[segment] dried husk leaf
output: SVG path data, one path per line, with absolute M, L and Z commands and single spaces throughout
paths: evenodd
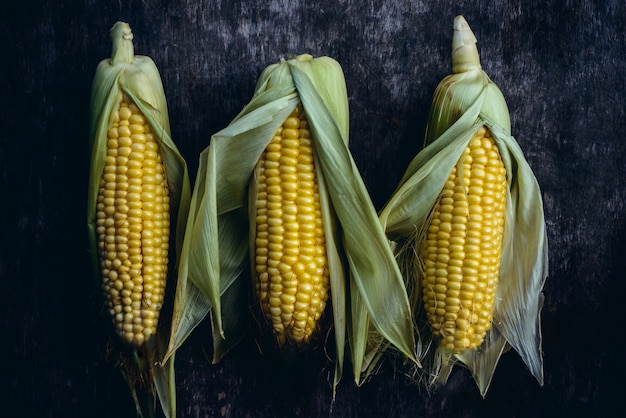
M 541 193 L 536 179 L 511 131 L 507 105 L 501 92 L 480 67 L 474 36 L 463 17 L 455 19 L 453 70 L 458 72 L 444 78 L 436 90 L 430 112 L 424 148 L 409 165 L 398 187 L 381 212 L 380 219 L 389 237 L 396 243 L 400 266 L 413 266 L 405 270 L 405 274 L 415 292 L 420 292 L 422 273 L 415 248 L 428 224 L 428 217 L 452 169 L 475 132 L 484 125 L 489 128 L 501 154 L 507 172 L 508 190 L 500 275 L 492 327 L 480 348 L 455 355 L 440 348 L 431 339 L 421 306 L 413 306 L 417 320 L 423 327 L 422 331 L 426 374 L 430 382 L 445 383 L 455 362 L 461 362 L 471 371 L 482 395 L 486 394 L 499 358 L 509 345 L 516 350 L 539 383 L 543 385 L 543 363 L 541 349 L 540 313 L 543 302 L 542 290 L 548 270 L 547 241 Z M 415 295 L 411 300 L 421 303 L 421 296 Z
M 349 327 L 347 293 L 360 295 L 369 316 L 380 333 L 409 357 L 413 357 L 413 339 L 410 309 L 400 273 L 359 173 L 347 147 L 349 120 L 345 82 L 341 68 L 337 62 L 327 57 L 313 58 L 306 54 L 268 66 L 260 76 L 252 100 L 226 128 L 212 136 L 210 144 L 202 153 L 183 248 L 177 297 L 179 318 L 174 327 L 170 350 L 179 346 L 210 310 L 214 330 L 215 362 L 245 333 L 246 321 L 226 323 L 231 317 L 244 318 L 248 315 L 247 289 L 251 286 L 249 274 L 249 232 L 254 230 L 254 218 L 248 215 L 254 203 L 249 203 L 248 192 L 255 193 L 254 170 L 261 155 L 280 126 L 299 102 L 303 104 L 312 131 L 320 182 L 320 192 L 329 245 L 329 267 L 331 271 L 331 293 L 336 351 L 335 387 L 342 373 L 344 351 L 348 335 L 368 335 L 364 332 L 348 329 L 361 324 L 355 320 Z M 236 287 L 240 289 L 230 297 L 226 294 Z M 350 269 L 344 273 L 344 255 Z M 363 359 L 353 359 L 353 363 L 361 364 Z M 349 270 L 349 283 L 344 279 Z M 365 340 L 354 343 L 366 345 Z
M 127 94 L 143 113 L 159 144 L 170 191 L 171 219 L 175 220 L 175 236 L 176 254 L 170 254 L 170 259 L 176 257 L 172 264 L 175 265 L 180 251 L 190 196 L 189 178 L 185 161 L 171 138 L 167 105 L 160 75 L 153 61 L 148 56 L 135 56 L 132 43 L 132 33 L 127 23 L 117 22 L 111 29 L 113 48 L 112 58 L 103 60 L 99 63 L 93 81 L 90 108 L 90 149 L 91 161 L 88 194 L 88 235 L 95 276 L 100 287 L 100 275 L 96 231 L 96 205 L 99 186 L 105 163 L 107 135 L 111 115 L 122 94 Z M 166 348 L 169 331 L 168 319 L 171 314 L 163 309 L 155 341 L 147 344 L 141 351 L 132 350 L 123 344 L 113 334 L 112 343 L 128 361 L 123 363 L 123 372 L 128 382 L 140 416 L 146 417 L 153 416 L 157 394 L 164 412 L 169 417 L 175 416 L 176 407 L 173 357 L 169 362 L 161 363 Z

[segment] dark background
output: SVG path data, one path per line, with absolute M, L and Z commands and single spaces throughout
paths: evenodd
M 449 73 L 453 17 L 463 13 L 476 35 L 484 69 L 502 90 L 510 107 L 513 131 L 542 187 L 550 250 L 550 266 L 542 318 L 546 384 L 540 388 L 514 351 L 503 355 L 486 398 L 482 400 L 467 370 L 456 368 L 446 387 L 431 393 L 412 383 L 387 361 L 379 374 L 357 389 L 347 371 L 332 403 L 332 367 L 320 347 L 290 363 L 265 350 L 261 354 L 250 337 L 218 365 L 210 365 L 211 348 L 207 324 L 200 326 L 179 352 L 176 360 L 179 417 L 300 417 L 423 416 L 462 417 L 611 416 L 622 408 L 624 397 L 626 226 L 626 163 L 624 82 L 626 6 L 622 0 L 590 1 L 516 1 L 330 0 L 98 1 L 16 0 L 0 5 L 0 296 L 0 417 L 133 417 L 133 405 L 118 371 L 106 363 L 106 347 L 86 247 L 86 196 L 88 165 L 88 106 L 91 82 L 99 60 L 110 56 L 109 29 L 117 19 L 129 22 L 135 35 L 135 53 L 152 56 L 160 70 L 168 100 L 173 137 L 195 178 L 198 156 L 213 133 L 226 126 L 250 99 L 262 68 L 294 52 L 333 56 L 344 67 L 351 109 L 351 149 L 378 210 L 385 203 L 412 157 L 420 150 L 430 98 L 439 80 Z

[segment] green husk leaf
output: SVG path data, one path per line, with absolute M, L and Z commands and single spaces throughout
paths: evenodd
M 339 223 L 333 209 L 324 173 L 320 171 L 317 174 L 319 181 L 319 190 L 321 210 L 326 234 L 327 256 L 327 262 L 330 273 L 329 277 L 331 292 L 334 329 L 336 348 L 335 371 L 333 381 L 333 398 L 337 386 L 343 373 L 343 360 L 347 336 L 347 320 L 346 316 L 347 308 L 347 295 L 344 259 L 339 236 Z M 318 156 L 314 155 L 316 167 L 320 165 Z
M 156 391 L 161 404 L 161 409 L 163 410 L 166 417 L 176 417 L 176 397 L 175 376 L 174 359 L 175 355 L 173 355 L 163 364 L 156 364 L 153 371 L 154 375 L 154 382 Z
M 118 21 L 111 30 L 113 45 L 112 58 L 103 60 L 98 64 L 92 87 L 90 110 L 91 115 L 89 136 L 91 161 L 88 194 L 88 235 L 96 285 L 100 287 L 100 274 L 96 230 L 96 205 L 99 186 L 105 163 L 107 134 L 111 116 L 123 94 L 127 94 L 143 113 L 160 147 L 170 190 L 171 216 L 176 225 L 174 234 L 176 251 L 172 265 L 176 264 L 181 246 L 190 197 L 189 177 L 185 161 L 171 138 L 167 105 L 160 74 L 150 57 L 133 55 L 132 33 L 128 24 Z M 154 404 L 158 396 L 165 416 L 175 417 L 176 397 L 172 358 L 162 370 L 160 365 L 162 353 L 169 333 L 167 324 L 163 324 L 170 313 L 162 312 L 156 342 L 147 343 L 142 350 L 132 350 L 123 345 L 112 331 L 112 342 L 122 357 L 128 360 L 122 362 L 123 368 L 122 372 L 126 378 L 139 414 L 146 417 L 154 415 Z
M 305 64 L 297 63 L 292 73 L 311 126 L 321 170 L 325 176 L 333 205 L 342 228 L 344 252 L 348 261 L 350 273 L 350 293 L 352 301 L 362 302 L 366 308 L 372 323 L 380 335 L 390 342 L 408 358 L 414 359 L 414 346 L 413 329 L 408 300 L 401 273 L 377 217 L 373 204 L 345 141 L 336 141 L 342 134 L 342 127 L 331 117 L 332 113 L 318 111 L 325 108 L 340 109 L 340 104 L 332 104 L 332 100 L 337 97 L 337 85 L 331 85 L 326 90 L 317 84 L 329 86 L 320 74 L 327 74 L 331 71 L 319 72 L 317 77 L 306 77 L 313 70 Z M 358 381 L 362 363 L 366 349 L 358 344 L 366 344 L 371 335 L 364 336 L 364 329 L 369 325 L 361 318 L 352 317 L 353 322 L 351 335 L 361 335 L 360 339 L 352 341 L 355 345 L 353 363 Z M 323 65 L 338 65 L 331 61 L 324 61 Z M 339 114 L 347 116 L 347 110 Z
M 454 355 L 440 348 L 431 340 L 426 326 L 422 334 L 427 336 L 423 345 L 427 373 L 431 382 L 445 383 L 454 364 L 460 362 L 470 369 L 482 395 L 486 394 L 499 358 L 509 344 L 516 350 L 539 383 L 543 385 L 540 320 L 540 312 L 543 302 L 542 290 L 548 270 L 547 241 L 541 194 L 538 183 L 510 129 L 508 109 L 501 91 L 480 68 L 473 34 L 468 36 L 469 27 L 462 17 L 456 19 L 453 59 L 453 69 L 460 71 L 443 79 L 434 95 L 425 140 L 425 147 L 409 165 L 398 187 L 381 212 L 380 219 L 388 235 L 398 246 L 397 252 L 401 266 L 414 266 L 405 272 L 415 291 L 419 292 L 422 274 L 415 249 L 428 223 L 430 213 L 449 174 L 474 133 L 484 124 L 489 128 L 498 147 L 507 172 L 508 188 L 500 275 L 492 326 L 483 343 L 477 350 Z M 413 306 L 419 323 L 425 322 L 424 315 L 419 306 Z M 464 34 L 462 41 L 457 38 L 457 32 Z M 420 296 L 414 296 L 411 300 L 420 301 Z

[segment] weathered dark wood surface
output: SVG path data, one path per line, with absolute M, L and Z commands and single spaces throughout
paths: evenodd
M 2 334 L 0 380 L 3 417 L 132 417 L 134 409 L 118 372 L 105 363 L 105 340 L 100 327 L 86 250 L 85 205 L 88 166 L 87 143 L 89 90 L 97 62 L 110 55 L 109 29 L 117 19 L 128 21 L 134 30 L 136 53 L 150 55 L 159 66 L 168 98 L 173 135 L 195 178 L 198 156 L 212 134 L 227 125 L 251 97 L 256 79 L 265 66 L 293 53 L 333 56 L 344 66 L 351 106 L 351 148 L 378 209 L 384 204 L 410 159 L 420 148 L 430 98 L 438 81 L 448 73 L 452 18 L 463 13 L 478 37 L 483 67 L 504 92 L 511 110 L 513 131 L 542 187 L 550 247 L 550 270 L 543 313 L 545 386 L 539 387 L 514 351 L 503 355 L 486 399 L 480 397 L 468 373 L 458 368 L 445 388 L 429 394 L 389 367 L 358 389 L 346 373 L 332 404 L 330 381 L 332 366 L 318 349 L 297 365 L 288 365 L 271 353 L 260 354 L 252 340 L 246 340 L 219 365 L 209 365 L 210 348 L 207 326 L 198 329 L 177 356 L 178 416 L 276 417 L 439 416 L 465 417 L 610 416 L 622 407 L 625 347 L 623 341 L 626 252 L 626 167 L 625 116 L 626 8 L 621 0 L 593 1 L 355 1 L 269 1 L 154 1 L 128 2 L 21 0 L 0 5 L 0 194 L 0 330 Z

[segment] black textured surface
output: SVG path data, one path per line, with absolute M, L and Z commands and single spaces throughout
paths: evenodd
M 622 406 L 624 367 L 623 312 L 626 248 L 626 164 L 625 121 L 626 7 L 622 1 L 406 1 L 202 0 L 124 2 L 21 0 L 0 5 L 0 331 L 2 335 L 0 381 L 3 417 L 133 417 L 133 406 L 119 373 L 105 362 L 105 339 L 97 322 L 99 313 L 87 253 L 85 216 L 88 163 L 88 105 L 91 83 L 97 62 L 110 55 L 109 29 L 117 19 L 129 22 L 135 35 L 135 53 L 152 56 L 161 72 L 169 105 L 172 134 L 195 177 L 198 156 L 212 133 L 226 126 L 249 100 L 262 68 L 294 52 L 333 56 L 344 67 L 351 108 L 351 149 L 377 208 L 381 208 L 420 146 L 430 99 L 439 80 L 449 73 L 453 17 L 463 13 L 477 36 L 483 67 L 505 94 L 511 113 L 513 131 L 542 187 L 550 248 L 550 275 L 546 283 L 543 316 L 545 386 L 539 387 L 514 351 L 503 355 L 486 398 L 482 400 L 468 372 L 457 368 L 446 387 L 432 393 L 410 383 L 401 372 L 388 367 L 357 389 L 346 372 L 332 403 L 332 366 L 319 348 L 292 364 L 246 340 L 218 365 L 211 365 L 208 325 L 200 326 L 176 356 L 179 417 L 304 417 L 421 416 L 466 417 L 612 416 Z

